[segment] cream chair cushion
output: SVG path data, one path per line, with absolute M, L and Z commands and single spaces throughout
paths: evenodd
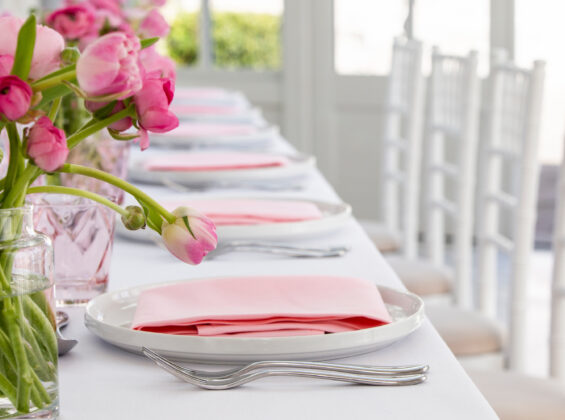
M 383 253 L 388 253 L 398 251 L 401 245 L 401 239 L 398 233 L 393 232 L 385 226 L 379 223 L 369 222 L 361 222 L 362 226 L 379 251 Z
M 453 272 L 450 268 L 442 266 L 437 266 L 423 259 L 407 259 L 400 256 L 386 256 L 386 259 L 408 290 L 421 296 L 439 294 L 444 294 L 449 292 L 453 283 Z
M 501 420 L 565 420 L 565 386 L 557 381 L 524 376 L 516 373 L 492 371 L 477 371 L 473 370 L 468 372 L 479 389 L 493 408 Z
M 503 330 L 497 322 L 477 312 L 469 311 L 445 305 L 431 305 L 426 308 L 426 313 L 429 319 L 453 353 L 457 356 L 467 356 L 501 352 L 504 344 L 504 337 Z

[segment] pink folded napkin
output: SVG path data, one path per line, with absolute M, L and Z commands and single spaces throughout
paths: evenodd
M 331 276 L 252 276 L 203 279 L 147 289 L 140 294 L 132 326 L 135 330 L 182 335 L 217 336 L 249 336 L 266 337 L 321 334 L 343 332 L 375 327 L 392 322 L 376 285 L 363 279 Z
M 184 122 L 175 129 L 169 132 L 159 135 L 166 137 L 183 137 L 188 138 L 199 137 L 244 136 L 254 134 L 260 130 L 255 125 L 251 124 L 217 124 L 188 122 Z
M 202 105 L 176 104 L 172 104 L 170 108 L 173 113 L 178 116 L 189 115 L 234 115 L 242 113 L 242 106 L 238 105 Z
M 211 200 L 166 201 L 162 204 L 168 209 L 172 210 L 181 206 L 188 206 L 193 207 L 213 220 L 217 226 L 226 225 L 252 225 L 274 223 L 285 223 L 321 219 L 323 215 L 318 206 L 313 203 L 304 201 L 284 200 L 250 199 L 215 199 Z
M 226 152 L 203 152 L 201 153 L 180 153 L 163 155 L 146 160 L 144 164 L 145 169 L 152 171 L 178 171 L 229 170 L 259 168 L 278 167 L 287 165 L 289 161 L 287 157 L 278 155 L 250 153 Z

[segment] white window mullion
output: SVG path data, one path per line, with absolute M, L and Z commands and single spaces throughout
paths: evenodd
M 202 69 L 211 69 L 213 64 L 213 56 L 212 23 L 209 0 L 201 0 L 199 36 L 199 47 L 200 51 L 199 56 L 199 67 Z

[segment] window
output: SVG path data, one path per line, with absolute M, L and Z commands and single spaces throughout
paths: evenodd
M 283 9 L 283 0 L 264 0 L 260 2 L 252 0 L 178 0 L 169 2 L 171 31 L 167 44 L 170 55 L 180 63 L 188 65 L 199 65 L 204 68 L 214 67 L 226 69 L 278 70 L 281 64 L 281 29 Z
M 364 75 L 387 74 L 390 68 L 390 58 L 393 38 L 403 33 L 403 26 L 408 10 L 405 1 L 395 0 L 334 0 L 334 7 L 335 71 L 342 75 Z
M 414 37 L 424 42 L 427 53 L 424 57 L 429 57 L 429 49 L 433 46 L 438 46 L 441 52 L 449 54 L 466 55 L 473 49 L 479 52 L 479 73 L 484 76 L 488 74 L 489 64 L 490 0 L 416 0 L 413 19 L 414 25 Z M 429 60 L 425 60 L 425 72 L 429 71 L 431 64 Z
M 565 112 L 565 80 L 563 76 L 565 72 L 565 58 L 562 52 L 562 41 L 565 37 L 565 28 L 562 23 L 562 17 L 565 12 L 565 3 L 551 0 L 539 0 L 535 2 L 524 0 L 516 0 L 515 31 L 516 61 L 519 66 L 531 67 L 534 60 L 541 59 L 546 61 L 546 74 L 540 138 L 540 160 L 544 163 L 559 163 L 562 155 L 564 126 L 563 119 Z

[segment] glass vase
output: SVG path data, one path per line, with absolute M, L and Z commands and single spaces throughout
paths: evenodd
M 0 209 L 0 419 L 54 419 L 58 417 L 57 347 L 53 292 L 53 253 L 50 239 L 42 234 L 35 232 L 33 228 L 32 209 L 28 207 L 13 209 Z

